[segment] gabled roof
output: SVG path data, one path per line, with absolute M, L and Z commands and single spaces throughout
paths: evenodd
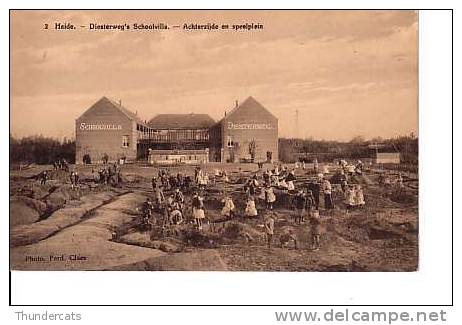
M 151 119 L 148 123 L 148 126 L 154 129 L 166 130 L 169 129 L 207 129 L 216 123 L 209 115 L 205 114 L 192 114 L 159 114 Z
M 130 119 L 133 121 L 135 121 L 142 124 L 145 124 L 143 120 L 135 113 L 134 113 L 125 107 L 120 104 L 120 103 L 111 99 L 104 97 L 102 98 L 106 98 L 108 100 L 114 105 L 123 113 Z
M 277 118 L 267 109 L 254 98 L 250 96 L 240 104 L 232 109 L 231 111 L 226 114 L 226 116 L 221 119 L 220 122 L 228 118 L 236 112 L 242 110 L 251 110 L 256 109 L 265 111 L 267 113 L 277 120 Z
M 93 110 L 98 108 L 100 106 L 109 105 L 114 108 L 118 110 L 123 114 L 129 119 L 131 120 L 139 123 L 145 125 L 145 124 L 138 115 L 134 113 L 120 104 L 120 103 L 108 98 L 104 96 L 95 103 L 80 116 L 81 117 Z

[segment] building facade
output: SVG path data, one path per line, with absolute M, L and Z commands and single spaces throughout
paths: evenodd
M 110 162 L 120 160 L 135 161 L 137 157 L 137 144 L 140 137 L 141 129 L 143 122 L 133 113 L 125 108 L 119 103 L 104 97 L 103 97 L 83 113 L 80 117 L 76 119 L 76 163 L 81 165 L 84 161 L 95 163 L 101 163 L 106 156 Z
M 278 160 L 278 119 L 256 100 L 252 97 L 248 97 L 243 103 L 237 105 L 221 120 L 211 129 L 211 137 L 210 160 L 224 162 L 273 162 Z
M 277 161 L 278 157 L 278 119 L 252 97 L 247 98 L 241 105 L 237 105 L 222 119 L 217 123 L 209 116 L 205 114 L 159 114 L 148 122 L 144 122 L 134 113 L 124 107 L 119 102 L 103 97 L 76 119 L 76 163 L 100 163 L 107 159 L 110 162 L 123 160 L 127 162 L 144 161 L 153 164 L 172 164 L 176 163 L 193 164 L 205 163 L 210 161 L 217 162 L 254 162 Z

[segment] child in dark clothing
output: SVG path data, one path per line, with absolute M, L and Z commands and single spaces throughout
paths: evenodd
M 311 246 L 312 250 L 319 250 L 320 246 L 320 226 L 319 211 L 315 209 L 312 214 L 309 221 L 311 238 Z
M 304 214 L 306 213 L 307 199 L 306 194 L 302 191 L 304 190 L 300 190 L 298 194 L 296 195 L 294 199 L 295 211 L 295 223 L 300 224 L 304 218 Z

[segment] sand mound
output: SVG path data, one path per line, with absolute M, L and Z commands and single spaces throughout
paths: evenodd
M 230 221 L 225 224 L 223 229 L 222 229 L 221 233 L 223 237 L 232 240 L 236 240 L 240 239 L 241 240 L 246 238 L 248 239 L 255 240 L 265 235 L 264 233 L 254 228 L 250 225 L 245 223 L 234 221 Z
M 417 204 L 418 200 L 418 199 L 417 195 L 416 195 L 410 191 L 405 189 L 398 189 L 392 191 L 389 197 L 392 201 L 399 203 L 410 204 L 410 205 Z
M 117 242 L 138 246 L 156 249 L 169 253 L 180 252 L 182 249 L 181 245 L 178 245 L 178 243 L 174 243 L 169 241 L 153 240 L 150 239 L 150 234 L 147 232 L 143 233 L 133 233 L 125 235 L 119 238 Z
M 38 211 L 32 208 L 24 202 L 20 201 L 11 201 L 10 204 L 10 227 L 14 227 L 20 225 L 30 224 L 35 222 L 39 220 L 40 215 Z
M 227 271 L 228 269 L 218 252 L 214 250 L 206 250 L 198 252 L 169 254 L 169 255 L 151 258 L 144 261 L 126 265 L 122 265 L 109 269 L 112 270 L 141 271 Z

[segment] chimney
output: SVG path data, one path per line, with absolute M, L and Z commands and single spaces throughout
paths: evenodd
M 119 106 L 122 106 L 121 103 L 122 105 L 122 102 L 120 98 L 119 101 Z
M 227 115 L 227 111 L 225 109 L 224 114 L 225 118 Z
M 238 100 L 235 100 L 235 107 L 236 109 L 239 105 L 239 104 Z

